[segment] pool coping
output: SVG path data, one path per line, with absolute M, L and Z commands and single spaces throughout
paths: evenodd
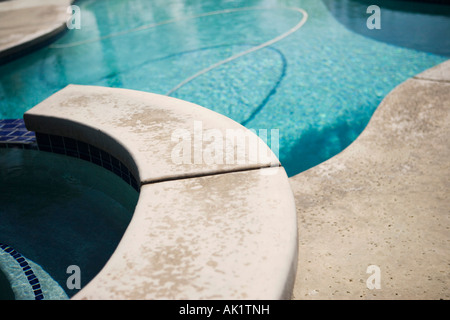
M 76 0 L 48 0 L 43 2 L 37 3 L 31 0 L 14 0 L 0 3 L 0 16 L 3 16 L 0 20 L 0 30 L 4 30 L 8 33 L 3 37 L 10 40 L 5 41 L 0 44 L 0 64 L 7 63 L 25 55 L 30 52 L 40 48 L 53 41 L 63 34 L 67 29 L 66 21 L 70 18 L 71 14 L 67 12 L 67 8 Z M 11 27 L 11 21 L 14 21 L 15 25 Z
M 286 172 L 271 149 L 254 133 L 229 118 L 192 103 L 165 96 L 131 90 L 91 86 L 69 85 L 26 112 L 24 118 L 26 128 L 39 134 L 60 136 L 92 145 L 112 155 L 124 163 L 139 183 L 140 196 L 133 217 L 118 247 L 101 272 L 71 299 L 244 299 L 257 300 L 290 299 L 296 271 L 297 251 L 297 235 L 295 203 Z M 219 145 L 225 150 L 223 161 L 208 162 L 205 156 L 212 144 L 202 139 L 211 133 L 216 134 L 214 142 L 224 139 Z M 185 142 L 192 142 L 194 151 L 190 156 L 190 162 L 179 163 L 174 156 L 174 149 L 184 146 Z M 246 137 L 247 140 L 232 139 L 231 148 L 227 136 L 230 132 L 236 137 Z M 260 153 L 254 158 L 252 143 L 256 145 Z M 226 155 L 232 153 L 234 161 L 226 162 Z

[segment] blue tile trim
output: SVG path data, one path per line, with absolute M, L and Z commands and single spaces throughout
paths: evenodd
M 8 148 L 31 149 L 56 153 L 77 158 L 91 162 L 100 166 L 114 173 L 139 192 L 141 187 L 136 179 L 122 162 L 110 154 L 94 146 L 71 138 L 28 131 L 25 126 L 23 119 L 0 119 L 0 148 Z
M 14 148 L 29 149 L 33 149 L 37 150 L 36 140 L 34 132 L 31 132 L 26 129 L 23 119 L 0 119 L 0 148 Z
M 32 289 L 35 296 L 35 300 L 43 300 L 44 298 L 39 281 L 39 280 L 31 268 L 31 267 L 24 257 L 10 246 L 2 243 L 0 243 L 0 249 L 8 253 L 15 259 L 22 269 Z

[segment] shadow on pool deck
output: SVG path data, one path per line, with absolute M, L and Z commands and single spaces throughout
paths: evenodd
M 448 142 L 450 135 L 450 60 L 401 84 L 386 97 L 376 111 L 369 124 L 357 140 L 341 153 L 325 162 L 290 179 L 296 201 L 299 233 L 299 252 L 298 269 L 293 299 L 449 299 L 450 218 L 449 214 L 450 202 L 448 195 L 450 188 L 450 146 Z M 372 272 L 366 273 L 369 265 L 379 266 L 381 289 L 368 289 L 367 282 L 373 283 Z

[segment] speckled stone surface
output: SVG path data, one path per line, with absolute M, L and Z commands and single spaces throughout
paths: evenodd
M 416 79 L 430 80 L 437 81 L 450 82 L 450 63 L 446 63 L 444 62 L 419 74 L 414 77 Z
M 450 60 L 401 84 L 386 97 L 376 111 L 367 127 L 354 143 L 335 157 L 290 179 L 296 201 L 299 235 L 299 252 L 298 269 L 294 291 L 294 299 L 450 299 L 450 293 L 450 164 L 450 128 Z M 366 273 L 369 265 L 378 265 L 380 272 L 380 288 L 368 289 L 367 281 L 374 273 Z
M 71 16 L 67 11 L 67 7 L 74 1 L 68 0 L 45 0 L 41 1 L 25 0 L 15 0 L 11 1 L 0 2 L 0 59 L 9 59 L 15 55 L 22 52 L 47 40 L 65 30 L 67 19 Z
M 290 298 L 295 272 L 297 234 L 294 201 L 285 171 L 276 167 L 263 169 L 143 185 L 137 207 L 131 223 L 113 256 L 99 275 L 72 299 L 283 299 Z M 260 171 L 278 170 L 274 175 L 263 175 Z
M 279 166 L 279 162 L 274 153 L 254 134 L 236 122 L 213 111 L 191 103 L 165 96 L 132 90 L 91 86 L 69 85 L 45 100 L 24 114 L 24 120 L 28 130 L 33 131 L 70 137 L 96 146 L 112 154 L 127 165 L 132 172 L 143 183 L 155 182 L 170 179 L 274 166 Z M 210 146 L 222 144 L 222 155 L 216 159 L 212 159 L 218 152 Z M 266 151 L 262 157 L 254 151 L 254 147 Z M 185 150 L 190 150 L 190 156 L 184 161 Z M 235 135 L 245 139 L 226 139 Z M 183 148 L 185 140 L 187 147 Z

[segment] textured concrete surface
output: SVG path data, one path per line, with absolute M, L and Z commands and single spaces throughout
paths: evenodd
M 46 0 L 42 1 L 24 0 L 14 0 L 10 1 L 0 2 L 0 59 L 6 60 L 49 39 L 65 30 L 67 19 L 71 16 L 67 12 L 67 7 L 73 2 L 70 0 Z
M 450 128 L 450 60 L 401 84 L 386 97 L 376 111 L 367 127 L 354 143 L 335 157 L 290 179 L 296 201 L 299 235 L 299 252 L 298 269 L 294 291 L 294 299 L 450 299 L 450 165 Z M 379 288 L 368 289 L 367 283 L 374 284 L 374 278 L 377 274 L 366 269 L 372 265 L 379 266 Z
M 437 81 L 450 82 L 450 63 L 441 63 L 439 65 L 429 69 L 419 74 L 414 77 L 416 79 L 430 80 Z
M 294 202 L 288 179 L 283 169 L 272 175 L 263 175 L 260 171 L 270 171 L 277 168 L 263 169 L 157 183 L 143 186 L 137 207 L 129 227 L 115 252 L 102 271 L 72 299 L 283 299 L 289 299 L 291 295 L 295 273 L 297 235 Z

